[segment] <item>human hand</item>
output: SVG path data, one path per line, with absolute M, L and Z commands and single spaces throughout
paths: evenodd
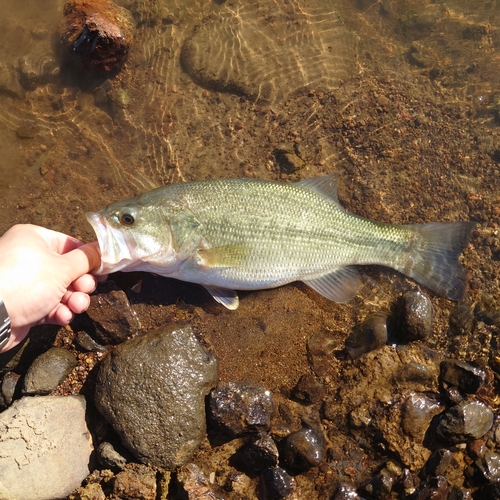
M 0 298 L 3 300 L 11 320 L 12 336 L 0 352 L 5 352 L 21 342 L 26 336 L 32 326 L 40 324 L 52 324 L 65 325 L 71 322 L 75 315 L 84 312 L 90 304 L 89 294 L 97 287 L 97 278 L 88 273 L 100 266 L 100 255 L 97 242 L 85 244 L 70 236 L 34 225 L 14 225 L 0 239 Z M 100 282 L 104 277 L 99 277 Z

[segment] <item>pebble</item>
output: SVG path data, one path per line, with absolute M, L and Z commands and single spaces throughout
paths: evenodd
M 494 416 L 492 410 L 483 403 L 478 401 L 463 401 L 449 409 L 442 415 L 436 427 L 436 434 L 439 439 L 445 443 L 456 444 L 474 439 L 480 438 L 489 431 L 492 426 Z
M 83 396 L 47 396 L 43 397 L 25 397 L 16 401 L 6 410 L 0 414 L 0 499 L 45 500 L 57 498 L 65 498 L 80 485 L 89 472 L 88 466 L 93 448 L 92 441 L 85 419 L 86 405 Z
M 124 445 L 139 461 L 172 470 L 186 463 L 197 449 L 206 434 L 205 397 L 217 381 L 217 359 L 203 348 L 194 334 L 190 326 L 164 328 L 130 340 L 119 345 L 104 358 L 100 365 L 96 383 L 95 396 L 96 407 L 120 436 Z
M 483 294 L 479 302 L 475 306 L 474 311 L 474 315 L 478 320 L 483 322 L 488 325 L 500 325 L 500 307 L 494 297 L 488 294 Z
M 141 326 L 137 316 L 125 292 L 114 283 L 109 280 L 99 286 L 96 292 L 91 296 L 90 305 L 86 312 L 87 317 L 91 319 L 91 326 L 97 337 L 100 341 L 106 344 L 116 344 L 122 342 L 139 331 Z
M 360 492 L 366 494 L 370 499 L 379 500 L 389 498 L 397 478 L 399 474 L 395 475 L 393 470 L 387 467 L 384 467 L 371 479 L 359 488 Z
M 234 437 L 251 432 L 269 430 L 273 406 L 273 400 L 270 392 L 261 386 L 242 382 L 222 382 L 210 393 L 209 404 L 209 413 L 211 422 L 215 427 L 229 436 Z
M 52 347 L 35 359 L 28 369 L 24 379 L 22 393 L 26 395 L 43 395 L 48 394 L 54 390 L 69 374 L 77 365 L 77 360 L 68 350 L 57 347 Z
M 324 399 L 326 395 L 326 387 L 313 375 L 308 373 L 302 375 L 292 392 L 292 396 L 297 400 L 308 405 L 321 403 Z
M 423 441 L 432 419 L 442 411 L 442 404 L 434 397 L 424 394 L 419 394 L 415 393 L 410 395 L 404 403 L 402 411 L 402 427 L 403 431 L 413 438 L 421 442 Z
M 487 450 L 481 458 L 477 459 L 474 463 L 475 468 L 479 471 L 481 475 L 486 481 L 490 482 L 499 483 L 500 481 L 500 455 L 491 450 Z
M 444 449 L 438 449 L 433 452 L 422 469 L 420 475 L 425 478 L 428 478 L 440 476 L 445 476 L 447 470 L 451 463 L 452 459 L 452 454 L 450 450 Z
M 345 354 L 350 359 L 355 359 L 366 353 L 380 348 L 386 345 L 388 339 L 387 324 L 387 314 L 380 312 L 368 316 L 362 323 L 346 340 Z
M 322 437 L 310 427 L 303 427 L 302 429 L 291 434 L 285 438 L 281 444 L 281 457 L 290 469 L 296 472 L 302 472 L 321 464 L 324 458 L 325 452 L 325 446 Z
M 432 329 L 432 321 L 433 317 L 432 304 L 429 298 L 419 291 L 411 291 L 403 294 L 398 303 L 398 336 L 406 341 L 426 340 L 431 335 Z
M 20 376 L 13 372 L 7 372 L 4 376 L 1 383 L 0 390 L 0 407 L 6 408 L 12 404 Z
M 85 331 L 82 331 L 77 334 L 76 338 L 76 342 L 79 347 L 88 352 L 106 352 L 106 347 L 98 343 Z
M 127 459 L 118 452 L 115 449 L 111 443 L 104 441 L 98 446 L 97 451 L 97 458 L 100 465 L 104 468 L 117 472 L 123 469 L 127 463 Z
M 468 335 L 471 333 L 474 322 L 474 313 L 471 305 L 464 302 L 460 302 L 452 309 L 449 320 L 450 332 L 452 336 L 463 336 Z
M 445 477 L 440 476 L 438 477 L 433 477 L 425 481 L 420 484 L 417 496 L 418 500 L 448 500 L 448 494 L 449 488 L 447 480 Z
M 307 352 L 309 361 L 316 375 L 320 377 L 325 376 L 332 362 L 334 352 L 337 348 L 336 341 L 332 334 L 325 331 L 321 331 L 312 335 L 307 342 Z
M 332 500 L 360 500 L 361 497 L 357 493 L 357 488 L 349 484 L 341 484 L 338 488 L 335 494 L 332 498 Z
M 260 433 L 241 449 L 240 457 L 245 467 L 253 471 L 261 471 L 278 465 L 279 455 L 277 446 L 273 439 L 266 433 Z
M 475 394 L 487 381 L 487 375 L 485 371 L 477 367 L 471 365 L 463 361 L 455 359 L 441 361 L 440 368 L 440 381 L 450 386 L 455 386 L 466 394 Z
M 278 500 L 284 498 L 292 493 L 296 487 L 296 483 L 293 477 L 290 476 L 285 470 L 277 466 L 272 468 L 271 468 L 264 471 L 261 476 L 261 484 L 264 495 L 263 495 L 266 500 Z
M 279 166 L 281 172 L 285 174 L 291 174 L 296 172 L 301 169 L 305 167 L 305 162 L 297 153 L 297 149 L 294 144 L 286 143 L 278 146 L 274 152 L 274 155 Z

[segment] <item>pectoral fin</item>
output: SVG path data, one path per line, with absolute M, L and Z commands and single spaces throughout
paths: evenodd
M 238 308 L 239 304 L 239 299 L 237 294 L 234 290 L 226 289 L 215 286 L 210 286 L 204 285 L 204 287 L 212 296 L 215 300 L 223 305 L 230 310 L 234 310 Z
M 222 246 L 204 249 L 200 249 L 197 251 L 198 259 L 198 263 L 202 266 L 213 268 L 220 267 L 235 267 L 241 264 L 245 260 L 249 253 L 248 247 L 244 245 L 226 245 Z
M 344 303 L 354 298 L 358 291 L 361 284 L 361 278 L 358 270 L 354 267 L 346 267 L 334 271 L 318 278 L 307 280 L 301 280 L 306 284 L 325 297 L 338 303 Z

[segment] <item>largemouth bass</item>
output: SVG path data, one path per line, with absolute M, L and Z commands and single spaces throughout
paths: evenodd
M 337 302 L 346 302 L 355 296 L 361 283 L 361 277 L 356 266 L 374 264 L 390 267 L 410 277 L 440 295 L 456 301 L 463 297 L 465 288 L 465 272 L 458 259 L 476 224 L 469 222 L 455 222 L 403 225 L 393 225 L 374 222 L 346 212 L 337 199 L 337 175 L 330 175 L 289 184 L 253 179 L 212 180 L 164 186 L 127 201 L 118 202 L 87 216 L 97 235 L 103 263 L 97 273 L 111 273 L 117 271 L 144 271 L 203 285 L 219 303 L 230 309 L 237 309 L 239 302 L 236 290 L 246 290 L 272 288 L 295 281 L 302 281 L 327 298 Z

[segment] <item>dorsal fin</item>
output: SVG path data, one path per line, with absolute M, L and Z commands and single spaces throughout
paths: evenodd
M 327 175 L 299 181 L 295 184 L 305 187 L 314 191 L 339 204 L 337 193 L 338 175 L 337 173 L 333 173 Z

